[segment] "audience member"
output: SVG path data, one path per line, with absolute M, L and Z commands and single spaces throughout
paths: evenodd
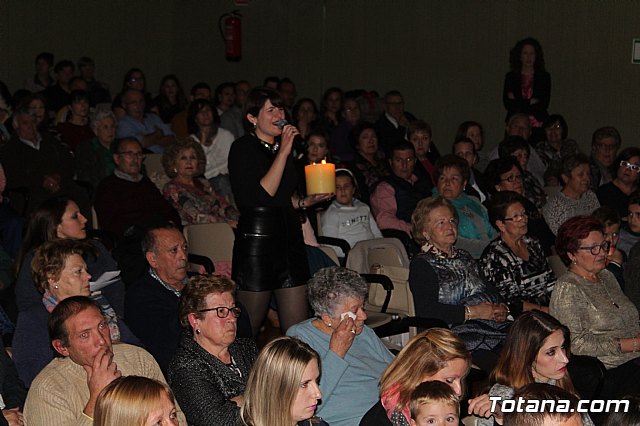
M 181 331 L 178 312 L 178 299 L 187 281 L 187 244 L 182 233 L 170 223 L 161 227 L 152 228 L 147 231 L 142 242 L 142 250 L 150 267 L 147 272 L 128 288 L 125 300 L 125 316 L 132 330 L 140 339 L 146 348 L 153 356 L 165 372 L 178 347 Z
M 129 227 L 136 225 L 141 225 L 153 218 L 157 217 L 180 224 L 180 217 L 173 207 L 167 202 L 149 178 L 141 174 L 141 170 L 143 155 L 142 147 L 136 139 L 126 138 L 115 140 L 111 147 L 113 159 L 116 165 L 113 174 L 103 179 L 97 188 L 94 205 L 101 229 L 114 233 L 118 238 L 122 238 Z
M 74 63 L 67 59 L 57 62 L 54 68 L 54 72 L 56 76 L 56 83 L 43 91 L 43 93 L 47 101 L 47 109 L 53 117 L 62 108 L 70 103 L 69 95 L 71 91 L 69 85 L 70 81 L 74 75 L 75 69 Z
M 600 205 L 609 206 L 617 210 L 621 217 L 627 217 L 629 213 L 628 211 L 629 197 L 638 187 L 640 172 L 640 148 L 636 147 L 628 147 L 619 152 L 617 157 L 611 166 L 611 173 L 613 180 L 599 187 L 596 192 Z
M 476 198 L 466 195 L 463 191 L 467 184 L 470 173 L 468 163 L 461 158 L 452 154 L 448 154 L 440 158 L 436 163 L 437 187 L 433 189 L 433 194 L 443 196 L 456 210 L 456 227 L 458 235 L 456 246 L 469 252 L 475 259 L 479 258 L 487 244 L 497 235 L 490 223 L 486 209 Z
M 0 233 L 1 237 L 0 242 L 2 248 L 11 259 L 17 259 L 23 238 L 24 218 L 11 206 L 9 201 L 3 195 L 7 186 L 7 179 L 2 165 L 0 163 Z M 0 277 L 0 289 L 3 289 L 10 284 L 10 279 L 5 280 L 5 277 Z
M 294 426 L 298 423 L 313 417 L 315 409 L 323 395 L 319 387 L 320 371 L 320 357 L 317 352 L 305 343 L 293 338 L 283 337 L 268 343 L 258 357 L 248 379 L 244 402 L 242 407 L 240 424 L 247 426 L 269 426 L 273 425 Z M 309 423 L 314 424 L 322 421 L 314 419 Z
M 498 192 L 493 196 L 488 205 L 489 218 L 493 226 L 498 230 L 499 236 L 486 247 L 479 262 L 485 280 L 497 288 L 507 304 L 512 315 L 516 316 L 525 311 L 536 309 L 547 312 L 550 297 L 556 278 L 547 262 L 545 254 L 539 242 L 527 236 L 528 232 L 528 215 L 524 205 L 523 197 L 513 191 Z
M 32 275 L 36 288 L 41 295 L 41 301 L 38 305 L 19 313 L 13 341 L 13 355 L 20 377 L 28 388 L 36 376 L 53 358 L 52 348 L 49 343 L 46 325 L 51 312 L 62 300 L 72 296 L 90 296 L 90 275 L 87 271 L 87 265 L 82 257 L 91 257 L 91 246 L 69 238 L 46 241 L 37 250 L 31 263 Z M 91 296 L 99 305 L 108 323 L 111 338 L 114 343 L 123 342 L 139 346 L 140 342 L 131 332 L 113 308 L 105 296 L 98 292 Z
M 231 146 L 234 140 L 233 134 L 227 130 L 219 127 L 219 118 L 216 111 L 207 99 L 194 99 L 188 107 L 187 127 L 191 138 L 201 145 L 206 157 L 206 163 L 204 171 L 204 175 L 209 181 L 216 193 L 223 197 L 231 204 L 235 204 L 229 178 L 228 159 Z
M 87 93 L 82 91 L 72 91 L 69 96 L 70 97 L 69 112 L 69 118 L 65 121 L 58 123 L 56 129 L 60 137 L 61 142 L 65 144 L 74 152 L 79 144 L 87 141 L 91 139 L 95 136 L 89 124 L 89 98 Z
M 199 276 L 191 279 L 182 292 L 179 305 L 179 312 L 183 333 L 177 352 L 169 366 L 167 378 L 190 425 L 204 425 L 235 426 L 239 419 L 239 407 L 242 406 L 247 378 L 258 353 L 257 347 L 251 339 L 237 338 L 238 321 L 241 314 L 241 308 L 237 306 L 235 298 L 236 287 L 234 282 L 225 277 L 211 276 Z
M 57 357 L 48 364 L 34 380 L 27 396 L 24 412 L 25 424 L 38 425 L 92 425 L 96 401 L 100 393 L 110 382 L 123 375 L 137 375 L 165 382 L 158 365 L 146 351 L 138 347 L 125 344 L 112 345 L 108 324 L 97 305 L 87 297 L 75 296 L 61 301 L 52 312 L 48 324 L 51 343 L 56 352 Z M 182 423 L 186 425 L 182 412 L 178 410 L 178 417 Z
M 152 111 L 160 117 L 165 124 L 170 124 L 175 115 L 180 112 L 185 110 L 187 106 L 187 101 L 182 87 L 176 75 L 170 74 L 163 77 L 160 84 L 159 93 L 153 100 L 153 104 Z
M 611 171 L 618 151 L 621 145 L 621 138 L 620 134 L 616 128 L 609 126 L 598 128 L 593 134 L 592 138 L 591 155 L 589 159 L 590 175 L 590 189 L 595 192 L 601 186 L 609 182 L 614 178 Z
M 379 147 L 377 135 L 372 125 L 364 122 L 352 127 L 352 129 L 349 134 L 349 140 L 350 144 L 356 152 L 353 161 L 350 166 L 355 176 L 361 196 L 363 202 L 369 203 L 371 191 L 376 183 L 386 176 L 390 175 L 389 165 Z
M 636 426 L 640 425 L 640 396 L 636 395 L 624 395 L 623 400 L 629 401 L 630 405 L 628 410 L 613 411 L 608 413 L 601 426 Z
M 318 110 L 314 101 L 310 98 L 302 98 L 295 103 L 291 111 L 291 116 L 292 122 L 298 129 L 303 140 L 307 140 L 310 134 L 314 129 L 315 124 L 318 117 Z
M 27 394 L 27 390 L 19 377 L 12 359 L 7 352 L 1 338 L 0 341 L 0 397 L 3 403 L 3 408 L 1 409 L 0 426 L 19 426 L 25 424 L 22 409 L 24 405 Z
M 363 309 L 368 290 L 368 284 L 355 272 L 346 268 L 331 267 L 321 269 L 309 280 L 309 301 L 316 316 L 292 327 L 287 331 L 287 335 L 296 337 L 306 342 L 319 353 L 323 371 L 320 389 L 323 393 L 322 403 L 317 411 L 331 426 L 344 426 L 356 424 L 369 407 L 373 405 L 378 397 L 377 382 L 382 372 L 394 358 L 372 329 L 364 324 L 367 316 Z M 246 388 L 250 389 L 251 380 Z
M 41 92 L 27 95 L 20 103 L 20 106 L 26 106 L 31 114 L 35 116 L 38 131 L 43 133 L 54 129 L 50 128 L 51 121 L 46 108 L 46 100 Z
M 152 425 L 175 426 L 179 425 L 175 398 L 171 389 L 164 382 L 140 376 L 124 376 L 114 380 L 105 387 L 99 395 L 95 405 L 94 426 Z
M 580 215 L 588 215 L 600 205 L 596 196 L 589 188 L 589 159 L 583 154 L 579 154 L 566 158 L 564 162 L 562 171 L 563 189 L 548 200 L 542 211 L 545 219 L 551 231 L 557 234 L 559 227 L 568 219 Z
M 431 126 L 423 120 L 416 120 L 409 124 L 407 131 L 407 138 L 414 147 L 417 159 L 414 172 L 419 179 L 430 181 L 432 187 L 435 186 L 436 181 L 434 164 L 441 155 L 432 140 L 432 133 Z
M 484 144 L 484 131 L 482 126 L 480 123 L 473 121 L 465 121 L 459 125 L 454 140 L 457 140 L 461 138 L 466 137 L 472 140 L 478 157 L 478 162 L 476 166 L 483 173 L 490 160 L 490 154 L 485 150 L 483 150 Z
M 452 152 L 453 154 L 462 158 L 468 163 L 470 173 L 469 180 L 465 188 L 465 194 L 478 198 L 481 203 L 484 203 L 488 196 L 488 190 L 483 176 L 481 172 L 475 168 L 478 161 L 478 156 L 475 150 L 475 143 L 470 139 L 465 137 L 454 141 Z
M 563 159 L 571 155 L 574 155 L 580 152 L 576 141 L 572 139 L 568 139 L 568 126 L 564 118 L 558 114 L 552 114 L 544 121 L 543 126 L 545 134 L 545 138 L 539 142 L 535 147 L 537 153 L 547 168 L 545 172 L 544 179 L 545 186 L 561 186 L 561 172 Z
M 414 146 L 410 143 L 402 140 L 391 149 L 391 156 L 389 160 L 391 174 L 383 178 L 376 186 L 371 197 L 371 208 L 377 223 L 380 229 L 392 229 L 402 231 L 411 237 L 411 216 L 416 206 L 421 199 L 430 196 L 432 187 L 429 181 L 421 180 L 413 173 L 416 161 Z
M 407 132 L 407 128 L 411 122 L 415 121 L 416 117 L 404 110 L 404 99 L 401 93 L 396 90 L 385 93 L 384 100 L 384 112 L 374 125 L 379 138 L 381 147 L 386 156 L 390 156 L 395 145 L 404 140 Z
M 627 220 L 620 230 L 620 237 L 618 243 L 618 247 L 625 255 L 629 255 L 632 247 L 640 240 L 640 191 L 636 191 L 629 196 L 629 200 L 627 205 L 628 215 L 626 216 Z
M 94 108 L 100 104 L 111 104 L 111 96 L 108 85 L 102 82 L 96 80 L 95 75 L 96 66 L 93 59 L 85 56 L 80 58 L 77 63 L 77 66 L 80 77 L 87 83 L 87 92 L 89 96 L 91 108 Z
M 235 101 L 235 105 L 243 112 L 249 94 L 251 90 L 251 86 L 249 82 L 245 80 L 241 80 L 236 82 L 234 88 L 236 97 Z
M 550 401 L 553 405 L 542 410 L 510 410 L 504 417 L 504 426 L 581 426 L 586 425 L 578 412 L 579 402 L 577 397 L 569 392 L 551 384 L 543 383 L 530 383 L 516 392 L 513 397 L 516 401 L 523 400 L 525 407 L 532 403 L 540 405 L 540 401 Z
M 606 263 L 606 269 L 610 271 L 616 278 L 622 289 L 633 302 L 631 295 L 626 293 L 625 288 L 625 281 L 623 273 L 623 263 L 626 271 L 626 263 L 627 255 L 618 248 L 618 243 L 620 238 L 621 218 L 617 211 L 610 207 L 606 206 L 602 206 L 592 212 L 592 216 L 599 220 L 603 227 L 603 233 L 605 240 L 609 242 L 610 248 L 607 254 Z
M 227 200 L 217 193 L 211 184 L 205 179 L 200 177 L 204 172 L 207 159 L 201 145 L 192 138 L 169 145 L 163 154 L 162 162 L 166 174 L 171 180 L 163 187 L 163 196 L 179 214 L 183 225 L 193 224 L 226 222 L 235 228 L 239 217 L 238 211 Z
M 524 189 L 524 196 L 534 204 L 538 209 L 542 209 L 546 201 L 546 194 L 540 182 L 528 170 L 529 159 L 533 151 L 527 141 L 518 136 L 508 136 L 500 143 L 498 148 L 499 152 L 499 158 L 503 158 L 509 156 L 515 157 L 519 162 L 522 173 L 522 182 Z
M 460 398 L 464 391 L 464 381 L 471 367 L 471 356 L 464 343 L 457 335 L 448 329 L 438 328 L 432 328 L 413 337 L 403 348 L 397 356 L 385 370 L 380 380 L 380 400 L 363 416 L 360 426 L 414 425 L 410 421 L 412 417 L 412 396 L 416 388 L 423 382 L 436 381 L 441 382 L 451 390 L 454 396 Z
M 353 127 L 360 123 L 362 119 L 361 114 L 360 105 L 357 99 L 352 97 L 346 97 L 343 102 L 340 112 L 341 120 L 330 136 L 329 145 L 330 149 L 335 160 L 346 163 L 353 161 L 355 152 L 349 141 L 349 135 Z
M 197 82 L 191 89 L 189 99 L 189 105 L 183 110 L 174 115 L 171 121 L 171 129 L 175 134 L 177 139 L 183 139 L 189 136 L 188 123 L 188 112 L 190 109 L 190 105 L 196 100 L 202 99 L 208 102 L 212 102 L 212 94 L 210 86 L 203 82 Z M 214 117 L 217 117 L 217 111 Z M 219 116 L 217 121 L 219 122 Z M 212 104 L 210 107 L 213 108 Z
M 578 216 L 568 220 L 559 228 L 556 246 L 557 252 L 566 263 L 570 263 L 568 271 L 558 279 L 552 294 L 550 304 L 550 313 L 570 329 L 572 351 L 576 354 L 597 357 L 607 368 L 601 393 L 602 398 L 618 398 L 625 394 L 638 392 L 640 388 L 640 372 L 636 363 L 640 331 L 638 316 L 638 311 L 632 302 L 625 296 L 613 275 L 605 269 L 607 253 L 610 247 L 609 242 L 604 239 L 602 225 L 598 219 L 586 216 Z
M 143 91 L 131 88 L 122 93 L 122 106 L 125 111 L 125 115 L 119 118 L 117 130 L 117 137 L 121 139 L 126 138 L 132 138 L 137 140 L 146 149 L 157 153 L 161 153 L 166 145 L 174 141 L 175 136 L 168 125 L 164 123 L 156 114 L 149 112 L 145 112 L 145 101 Z
M 216 87 L 214 98 L 218 116 L 220 117 L 220 127 L 227 130 L 232 133 L 235 139 L 239 138 L 244 135 L 242 111 L 237 107 L 235 105 L 235 84 L 232 82 L 225 82 Z
M 21 107 L 14 113 L 13 124 L 15 131 L 8 143 L 0 149 L 0 161 L 4 168 L 7 180 L 13 186 L 23 186 L 29 189 L 29 196 L 28 213 L 32 212 L 44 201 L 50 197 L 65 194 L 74 198 L 80 207 L 83 214 L 90 218 L 90 203 L 88 193 L 72 181 L 75 171 L 71 154 L 58 140 L 48 133 L 40 133 L 36 126 L 35 118 L 30 112 L 28 107 Z
M 383 237 L 368 206 L 355 197 L 357 186 L 352 172 L 347 169 L 337 169 L 336 174 L 336 196 L 326 211 L 321 213 L 320 224 L 322 235 L 346 240 L 352 248 L 359 241 Z M 345 255 L 340 247 L 334 247 L 339 258 Z
M 460 414 L 460 409 L 459 398 L 451 388 L 446 383 L 438 381 L 427 381 L 420 384 L 411 394 L 410 409 L 411 418 L 409 420 L 410 426 L 428 426 L 432 424 L 450 424 L 452 425 L 459 424 Z
M 100 181 L 113 173 L 116 167 L 111 150 L 111 146 L 115 139 L 116 131 L 116 118 L 110 108 L 99 107 L 92 116 L 90 123 L 94 136 L 90 139 L 78 144 L 75 151 L 75 160 L 78 180 L 90 183 L 94 191 L 98 186 Z
M 470 350 L 480 353 L 493 350 L 501 345 L 510 322 L 506 320 L 509 311 L 495 287 L 483 280 L 481 271 L 476 262 L 467 251 L 454 247 L 458 234 L 458 214 L 454 206 L 443 197 L 438 196 L 422 200 L 418 205 L 412 216 L 413 236 L 423 250 L 413 258 L 410 265 L 409 284 L 413 295 L 416 315 L 425 318 L 435 318 L 443 321 L 452 326 L 452 330 L 461 336 Z M 486 365 L 479 365 L 487 371 L 492 369 Z M 477 320 L 471 323 L 465 323 L 469 320 Z
M 122 105 L 122 97 L 128 89 L 135 89 L 142 92 L 144 95 L 144 112 L 151 112 L 151 108 L 153 105 L 152 95 L 146 90 L 146 78 L 142 70 L 138 68 L 130 68 L 124 75 L 122 87 L 119 93 L 117 94 L 112 103 L 112 109 L 118 120 L 122 119 L 126 112 Z
M 338 126 L 342 119 L 340 112 L 343 106 L 344 94 L 341 88 L 335 87 L 330 87 L 324 92 L 320 108 L 320 112 L 321 114 L 318 120 L 318 126 L 331 136 L 333 132 Z
M 292 116 L 292 109 L 296 102 L 297 94 L 296 86 L 291 79 L 287 77 L 283 77 L 278 83 L 277 90 L 281 96 L 283 105 L 289 116 Z
M 33 93 L 40 92 L 45 90 L 54 85 L 54 82 L 51 76 L 51 69 L 54 64 L 54 54 L 47 52 L 40 52 L 35 59 L 35 73 L 32 78 L 25 80 L 23 87 Z

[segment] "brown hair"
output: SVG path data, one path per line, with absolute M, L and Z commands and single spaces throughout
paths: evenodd
M 49 279 L 58 280 L 68 258 L 73 255 L 78 255 L 83 256 L 86 250 L 86 243 L 70 239 L 59 239 L 45 242 L 37 249 L 31 263 L 32 273 L 33 280 L 38 291 L 42 293 L 49 287 Z
M 196 155 L 197 161 L 197 165 L 196 176 L 204 173 L 207 160 L 201 144 L 190 138 L 185 139 L 176 141 L 176 142 L 168 146 L 165 150 L 162 157 L 162 165 L 167 176 L 172 179 L 177 176 L 176 163 L 181 153 L 189 149 L 193 149 Z
M 188 315 L 192 313 L 199 319 L 203 318 L 204 314 L 197 311 L 206 308 L 206 297 L 212 294 L 221 294 L 229 292 L 233 295 L 235 300 L 236 283 L 226 276 L 210 275 L 212 276 L 200 275 L 191 278 L 182 291 L 179 302 L 179 316 L 181 325 L 186 329 L 191 329 L 188 319 Z

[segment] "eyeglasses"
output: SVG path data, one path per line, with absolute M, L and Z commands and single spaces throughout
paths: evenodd
M 512 183 L 515 181 L 521 182 L 523 178 L 522 179 L 522 175 L 518 174 L 517 175 L 513 175 L 509 176 L 506 178 L 502 178 L 499 180 L 503 181 L 506 181 L 510 183 Z
M 511 217 L 502 219 L 502 221 L 507 221 L 520 222 L 526 219 L 528 219 L 528 215 L 526 212 L 522 212 L 518 214 L 515 214 Z
M 600 244 L 591 246 L 587 246 L 577 247 L 578 250 L 590 250 L 591 254 L 594 255 L 598 255 L 601 251 L 605 250 L 605 253 L 608 253 L 610 246 L 611 245 L 609 241 L 604 241 Z
M 630 211 L 627 218 L 632 219 L 635 217 L 636 219 L 640 219 L 640 212 L 632 212 Z
M 640 165 L 634 164 L 623 160 L 620 162 L 620 166 L 626 167 L 628 169 L 634 172 L 639 173 L 640 173 Z
M 240 316 L 242 311 L 240 307 L 217 307 L 213 308 L 209 308 L 196 311 L 200 313 L 205 313 L 211 311 L 216 311 L 217 316 L 220 318 L 227 318 L 230 312 L 236 319 Z
M 146 155 L 141 152 L 125 151 L 127 152 L 120 152 L 117 154 L 122 155 L 128 158 L 134 158 L 138 159 L 146 157 L 144 156 Z

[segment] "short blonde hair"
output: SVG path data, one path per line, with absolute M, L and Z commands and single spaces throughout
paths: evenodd
M 168 146 L 164 151 L 162 158 L 162 165 L 167 176 L 172 179 L 177 176 L 176 165 L 177 160 L 181 152 L 189 149 L 193 149 L 196 155 L 197 161 L 197 165 L 196 176 L 203 174 L 206 166 L 206 156 L 202 147 L 198 142 L 190 138 L 186 138 L 184 139 L 178 140 L 174 143 Z
M 240 412 L 241 418 L 245 425 L 258 426 L 287 425 L 294 423 L 291 414 L 291 408 L 296 397 L 304 371 L 309 363 L 315 359 L 320 369 L 320 358 L 317 352 L 304 342 L 293 337 L 283 337 L 274 340 L 265 346 L 258 356 L 249 375 L 244 396 L 244 402 Z
M 442 403 L 455 408 L 456 415 L 460 416 L 459 398 L 451 387 L 446 383 L 439 381 L 427 381 L 422 383 L 412 392 L 409 406 L 412 419 L 416 420 L 418 416 L 420 406 L 426 404 Z
M 409 404 L 413 390 L 424 381 L 425 376 L 432 376 L 445 367 L 448 362 L 455 359 L 464 359 L 470 368 L 471 356 L 464 343 L 457 335 L 448 329 L 440 328 L 431 328 L 419 334 L 410 340 L 383 373 L 380 383 L 380 392 L 382 396 L 394 388 L 399 393 L 396 408 L 400 409 Z
M 124 376 L 113 381 L 103 389 L 96 401 L 93 426 L 144 426 L 151 412 L 157 408 L 164 396 L 175 404 L 175 399 L 173 393 L 168 385 L 153 379 L 137 376 Z
M 40 293 L 44 293 L 49 287 L 49 279 L 56 281 L 60 278 L 62 270 L 64 269 L 67 259 L 73 255 L 78 255 L 83 256 L 87 250 L 87 244 L 82 242 L 70 239 L 59 239 L 45 242 L 37 249 L 31 263 L 32 274 L 33 280 L 37 289 Z
M 427 223 L 429 216 L 436 208 L 445 207 L 449 209 L 453 217 L 458 221 L 458 214 L 454 206 L 442 196 L 433 196 L 421 200 L 417 205 L 411 217 L 412 227 L 412 234 L 415 240 L 420 246 L 424 245 L 427 241 L 423 234 L 427 227 Z

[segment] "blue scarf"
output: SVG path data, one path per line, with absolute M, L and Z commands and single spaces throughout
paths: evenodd
M 494 239 L 497 235 L 489 220 L 486 210 L 477 200 L 463 193 L 457 199 L 447 199 L 455 208 L 459 216 L 458 231 L 458 235 L 464 238 L 478 240 Z M 480 217 L 486 231 L 486 238 L 483 234 L 482 230 L 478 229 L 475 222 L 471 220 L 471 216 L 475 216 Z M 434 196 L 440 195 L 436 186 L 432 191 Z

